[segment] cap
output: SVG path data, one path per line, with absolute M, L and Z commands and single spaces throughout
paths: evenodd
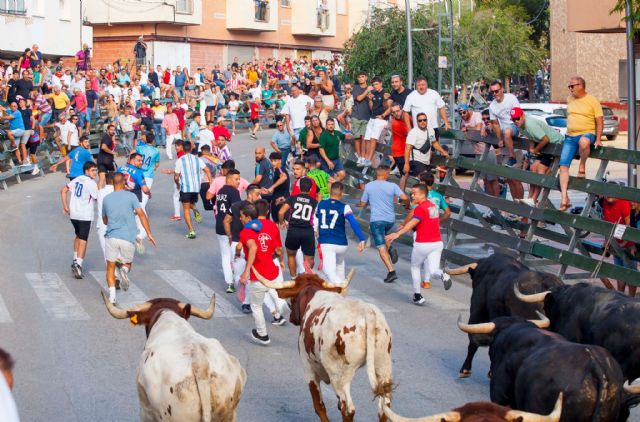
M 465 111 L 469 109 L 469 107 L 466 103 L 462 103 L 457 105 L 457 110 L 460 111 Z
M 60 114 L 59 114 L 58 118 L 59 120 L 66 119 L 67 117 L 66 113 L 62 113 Z
M 516 119 L 521 117 L 524 113 L 522 109 L 518 107 L 514 107 L 511 111 L 510 113 L 511 119 Z
M 218 123 L 222 121 L 225 121 L 225 118 L 221 116 L 217 118 L 217 121 Z
M 20 100 L 25 98 L 24 97 L 20 95 L 16 95 L 16 100 Z

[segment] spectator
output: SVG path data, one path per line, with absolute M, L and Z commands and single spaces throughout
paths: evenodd
M 90 68 L 90 64 L 91 50 L 86 43 L 83 43 L 82 49 L 77 52 L 75 56 L 76 68 L 77 71 L 86 71 Z
M 220 137 L 221 136 L 225 138 L 230 141 L 232 136 L 224 124 L 225 122 L 225 118 L 223 117 L 218 117 L 217 121 L 217 125 L 213 128 L 214 139 L 219 139 Z
M 5 113 L 7 115 L 0 116 L 0 120 L 9 120 L 9 130 L 7 133 L 12 148 L 18 148 L 16 141 L 19 143 L 25 132 L 25 128 L 22 115 L 18 108 L 18 104 L 14 101 L 10 103 L 10 107 L 8 110 L 0 105 L 0 111 Z M 19 162 L 23 162 L 19 148 L 16 151 L 16 157 Z
M 590 153 L 590 146 L 602 147 L 603 114 L 602 107 L 596 98 L 586 92 L 586 82 L 581 76 L 571 78 L 568 87 L 571 94 L 567 100 L 567 129 L 560 159 L 560 171 L 559 178 L 562 197 L 560 211 L 565 211 L 571 207 L 568 196 L 569 168 L 575 155 L 579 151 L 580 160 L 577 178 L 586 178 L 586 161 Z
M 390 108 L 394 104 L 399 104 L 401 108 L 404 107 L 405 102 L 407 97 L 413 90 L 409 88 L 405 88 L 403 79 L 398 75 L 393 75 L 391 78 L 391 83 L 392 89 L 391 96 L 388 103 Z M 407 131 L 411 129 L 408 127 Z
M 377 142 L 381 139 L 382 132 L 386 127 L 388 123 L 386 119 L 385 109 L 388 105 L 385 101 L 381 78 L 377 76 L 372 79 L 372 88 L 367 95 L 369 107 L 371 115 L 366 127 L 364 138 L 364 143 L 362 152 L 363 158 L 359 165 L 367 167 L 371 166 L 373 157 L 376 151 Z
M 460 126 L 460 130 L 464 132 L 471 130 L 476 130 L 486 134 L 483 130 L 485 123 L 490 127 L 490 115 L 488 110 L 484 110 L 482 113 L 474 111 L 466 104 L 460 104 L 458 107 L 458 112 L 461 118 Z M 485 191 L 490 195 L 495 196 L 499 196 L 500 188 L 498 177 L 484 172 L 479 172 L 479 178 L 483 179 Z M 496 152 L 490 145 L 479 142 L 472 143 L 476 159 L 480 160 L 486 148 L 489 148 L 490 150 L 486 157 L 485 161 L 490 164 L 497 165 Z
M 438 125 L 438 113 L 447 130 L 451 128 L 445 108 L 445 104 L 440 95 L 434 90 L 428 88 L 428 84 L 426 78 L 420 75 L 416 79 L 416 90 L 407 95 L 403 109 L 406 112 L 404 116 L 407 127 L 410 127 L 412 122 L 414 129 L 417 125 L 417 117 L 420 112 L 426 114 L 428 121 L 428 127 L 434 130 L 436 139 L 439 139 Z M 413 120 L 411 123 L 411 117 Z
M 285 122 L 288 133 L 297 138 L 302 130 L 305 126 L 305 118 L 308 114 L 313 104 L 311 98 L 301 92 L 300 88 L 296 85 L 291 86 L 291 96 L 283 108 L 281 112 L 285 117 Z
M 368 95 L 374 88 L 367 84 L 367 76 L 365 72 L 359 72 L 357 76 L 357 83 L 353 87 L 353 93 L 354 103 L 351 115 L 352 117 L 352 130 L 354 138 L 354 142 L 355 152 L 358 164 L 362 165 L 365 159 L 366 148 L 362 148 L 362 140 L 365 135 L 367 126 L 371 116 L 371 110 L 369 106 Z
M 128 152 L 134 151 L 135 147 L 134 143 L 135 135 L 134 125 L 140 124 L 141 120 L 132 115 L 132 111 L 130 107 L 125 107 L 123 110 L 123 114 L 119 116 L 118 120 L 118 124 L 120 128 L 121 132 L 121 138 L 124 145 Z
M 259 111 L 260 113 L 260 98 L 255 98 L 253 102 L 250 103 L 250 119 L 252 126 L 250 130 L 252 135 L 250 135 L 252 139 L 257 140 L 257 132 L 260 128 Z
M 276 132 L 272 135 L 272 139 L 270 144 L 274 151 L 281 154 L 281 163 L 285 171 L 287 171 L 287 159 L 292 149 L 294 143 L 290 134 L 284 130 L 284 123 L 281 121 L 276 123 Z
M 618 225 L 631 226 L 631 203 L 627 200 L 610 197 L 605 197 L 602 203 L 603 213 L 603 220 Z M 632 242 L 620 239 L 615 239 L 621 250 L 621 254 L 613 252 L 614 264 L 620 266 L 637 271 L 637 263 L 634 259 L 637 255 L 637 246 Z M 637 286 L 631 284 L 628 286 L 629 296 L 636 297 Z M 624 293 L 627 286 L 623 281 L 617 280 L 617 290 Z
M 398 103 L 393 103 L 391 107 L 391 132 L 392 136 L 391 155 L 390 157 L 401 175 L 399 185 L 401 189 L 404 193 L 409 174 L 404 172 L 405 162 L 405 155 L 406 141 L 408 133 L 407 127 L 403 118 L 403 111 L 401 105 Z
M 344 140 L 345 136 L 342 132 L 335 130 L 335 120 L 332 118 L 328 118 L 327 121 L 326 129 L 321 135 L 319 140 L 320 146 L 319 152 L 322 159 L 321 163 L 321 167 L 325 172 L 334 177 L 336 181 L 341 181 L 346 175 L 342 162 L 340 160 L 340 142 Z
M 169 103 L 166 107 L 166 112 L 162 123 L 162 127 L 166 132 L 166 151 L 168 159 L 173 159 L 172 148 L 173 150 L 173 141 L 180 139 L 181 134 L 179 126 L 179 121 L 177 116 L 173 110 L 173 104 Z
M 146 57 L 147 45 L 144 41 L 143 36 L 140 36 L 134 47 L 135 64 L 137 67 L 142 66 L 146 64 Z
M 440 144 L 434 130 L 429 125 L 427 113 L 419 112 L 416 117 L 417 125 L 410 130 L 407 136 L 404 155 L 404 165 L 403 172 L 415 176 L 426 170 L 430 164 L 430 159 L 433 148 L 443 156 L 448 158 L 449 154 Z
M 268 190 L 274 184 L 274 172 L 269 160 L 265 154 L 265 150 L 262 146 L 255 149 L 255 160 L 256 164 L 255 173 L 255 177 L 251 184 L 258 185 L 261 189 L 262 197 L 271 203 L 271 195 Z

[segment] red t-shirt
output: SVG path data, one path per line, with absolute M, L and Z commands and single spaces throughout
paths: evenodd
M 441 241 L 440 227 L 439 222 L 439 212 L 438 207 L 428 200 L 425 200 L 419 204 L 414 210 L 413 218 L 418 219 L 419 222 L 415 229 L 416 231 L 416 237 L 415 241 L 420 243 L 429 242 L 436 242 Z
M 215 139 L 217 140 L 220 135 L 221 135 L 227 138 L 227 140 L 231 140 L 231 135 L 227 128 L 223 126 L 214 126 L 213 130 L 214 138 Z
M 163 83 L 165 84 L 169 84 L 171 77 L 171 73 L 169 71 L 165 70 L 163 74 Z
M 177 107 L 173 110 L 176 115 L 178 119 L 179 125 L 179 129 L 182 131 L 184 129 L 185 123 L 185 117 L 186 111 L 181 107 Z
M 250 118 L 253 119 L 258 119 L 259 117 L 259 104 L 255 103 L 251 103 L 250 108 Z
M 391 130 L 392 134 L 392 144 L 391 148 L 393 157 L 404 157 L 404 154 L 408 132 L 405 124 L 403 120 L 392 118 Z
M 243 245 L 245 256 L 248 256 L 248 248 L 247 243 L 250 239 L 254 240 L 257 246 L 256 256 L 253 265 L 264 278 L 271 280 L 275 280 L 279 274 L 279 267 L 274 263 L 273 256 L 277 247 L 282 247 L 279 229 L 276 224 L 269 220 L 261 219 L 262 228 L 258 234 L 253 230 L 245 228 L 241 229 L 239 240 Z M 250 281 L 258 281 L 252 269 L 250 272 Z
M 615 199 L 613 203 L 609 203 L 606 199 L 603 202 L 603 220 L 615 224 L 626 224 L 626 218 L 630 216 L 631 208 L 631 204 L 628 200 L 620 199 Z M 631 246 L 634 244 L 628 241 L 618 240 L 618 243 L 624 247 Z
M 300 185 L 299 187 L 300 179 L 296 179 L 294 183 L 294 185 L 291 192 L 291 196 L 295 196 L 301 194 Z M 315 182 L 312 178 L 308 178 L 312 180 L 312 186 L 310 190 L 309 194 L 312 198 L 316 198 L 317 196 L 317 186 Z M 309 177 L 307 176 L 302 176 L 307 178 Z

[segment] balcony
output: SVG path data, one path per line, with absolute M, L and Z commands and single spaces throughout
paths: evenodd
M 25 0 L 0 0 L 0 15 L 26 16 Z
M 616 0 L 567 0 L 567 30 L 574 32 L 608 33 L 625 31 L 625 25 L 622 14 L 617 13 L 609 14 L 609 12 L 616 4 Z
M 276 31 L 278 28 L 278 4 L 277 0 L 272 0 L 268 1 L 262 0 L 227 0 L 226 17 L 226 27 L 228 30 L 251 31 Z
M 292 34 L 295 36 L 330 37 L 336 36 L 336 0 L 298 0 L 292 3 Z
M 202 25 L 202 0 L 112 0 L 108 2 L 102 1 L 85 1 L 86 13 L 86 19 L 92 24 L 105 24 L 109 25 L 139 23 L 162 23 L 182 25 Z

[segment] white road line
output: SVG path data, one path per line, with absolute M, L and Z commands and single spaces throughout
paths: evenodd
M 67 287 L 56 273 L 26 273 L 25 275 L 29 283 L 34 290 L 40 301 L 49 315 L 56 319 L 63 320 L 89 320 L 90 316 L 86 312 Z
M 370 303 L 378 307 L 382 313 L 392 313 L 399 312 L 399 310 L 385 303 L 375 299 L 372 297 L 354 288 L 350 287 L 347 294 L 347 298 L 357 299 L 366 302 Z
M 206 308 L 209 304 L 214 291 L 209 287 L 201 282 L 187 271 L 181 270 L 154 270 L 155 273 L 180 293 L 192 304 L 196 306 Z M 220 294 L 216 294 L 216 310 L 214 317 L 240 317 L 244 315 L 239 310 L 239 306 L 235 306 L 226 299 Z
M 145 302 L 149 300 L 149 297 L 138 287 L 132 282 L 130 282 L 130 286 L 127 291 L 121 290 L 117 290 L 116 293 L 117 301 L 120 307 L 126 309 Z M 107 291 L 106 284 L 106 271 L 91 271 L 90 274 L 93 278 L 101 287 Z
M 0 295 L 0 323 L 9 323 L 13 322 L 13 321 L 7 308 L 3 298 Z
M 470 306 L 449 297 L 447 294 L 440 293 L 436 291 L 423 291 L 423 296 L 425 300 L 425 306 L 431 307 L 442 310 L 468 311 L 469 307 Z

